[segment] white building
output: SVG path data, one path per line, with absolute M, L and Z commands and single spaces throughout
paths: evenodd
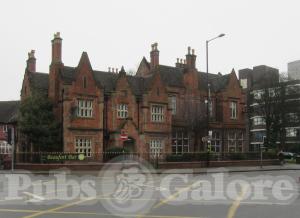
M 296 60 L 298 61 L 295 61 L 288 63 L 288 78 L 291 80 L 299 80 L 300 78 L 300 60 Z

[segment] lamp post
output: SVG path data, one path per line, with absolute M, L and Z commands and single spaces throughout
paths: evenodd
M 210 148 L 208 147 L 209 143 L 208 144 L 209 138 L 209 124 L 210 108 L 210 99 L 211 101 L 210 92 L 209 74 L 208 65 L 208 46 L 209 42 L 210 42 L 218 38 L 225 36 L 223 33 L 211 39 L 207 40 L 206 41 L 206 65 L 207 83 L 207 101 L 206 99 L 207 107 L 207 140 L 207 166 L 209 166 L 209 156 Z

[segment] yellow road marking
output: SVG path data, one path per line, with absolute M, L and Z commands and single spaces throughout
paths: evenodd
M 182 192 L 190 190 L 192 187 L 200 183 L 201 183 L 201 181 L 197 181 L 193 183 L 192 184 L 187 186 L 183 188 L 182 188 L 173 194 L 171 195 L 167 198 L 162 200 L 158 203 L 152 207 L 152 209 L 156 209 L 160 207 L 165 204 L 166 204 L 171 201 L 178 197 Z M 146 214 L 140 214 L 136 217 L 139 218 L 147 217 Z
M 229 209 L 227 216 L 227 218 L 234 218 L 237 210 L 241 203 L 241 202 L 244 198 L 249 188 L 249 185 L 244 185 L 246 186 L 242 186 L 242 189 L 236 199 L 233 203 Z
M 168 198 L 165 199 L 160 201 L 160 202 L 153 207 L 153 208 L 157 208 L 160 207 L 165 204 L 173 200 L 179 196 L 179 194 L 183 193 L 182 192 L 190 190 L 192 187 L 199 183 L 201 183 L 201 181 L 197 181 L 193 183 L 192 184 L 181 189 L 176 192 L 168 197 Z
M 52 211 L 54 212 L 49 212 L 49 214 L 58 214 L 65 215 L 69 214 L 78 215 L 85 215 L 98 216 L 111 217 L 112 215 L 116 216 L 125 217 L 133 217 L 136 215 L 132 214 L 113 214 L 105 213 L 89 212 L 85 212 L 67 211 Z M 41 210 L 22 210 L 4 209 L 0 209 L 0 212 L 4 212 L 21 213 L 37 213 L 44 212 Z M 172 216 L 154 215 L 146 215 L 143 217 L 148 218 L 198 218 L 200 217 L 182 216 Z
M 46 214 L 57 211 L 57 210 L 61 210 L 75 205 L 89 201 L 96 199 L 94 196 L 93 198 L 89 198 L 73 202 L 65 204 L 64 204 L 61 206 L 46 210 L 36 213 L 33 214 L 28 216 L 22 217 L 25 218 L 31 218 Z

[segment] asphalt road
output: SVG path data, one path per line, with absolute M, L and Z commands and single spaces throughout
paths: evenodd
M 204 217 L 211 218 L 231 218 L 235 217 L 248 218 L 263 218 L 267 217 L 278 218 L 298 218 L 300 206 L 299 192 L 300 188 L 299 184 L 300 171 L 279 171 L 232 173 L 226 175 L 216 174 L 186 175 L 154 175 L 112 172 L 95 176 L 69 175 L 65 178 L 52 176 L 35 176 L 31 175 L 28 181 L 28 175 L 16 175 L 20 177 L 2 177 L 0 200 L 0 218 L 31 218 L 35 217 L 42 218 L 77 218 L 86 217 L 91 218 L 102 217 L 173 218 Z M 64 200 L 63 197 L 70 197 Z

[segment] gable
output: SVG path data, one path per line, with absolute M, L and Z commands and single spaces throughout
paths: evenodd
M 76 68 L 74 72 L 75 76 L 73 84 L 76 91 L 79 92 L 86 94 L 93 94 L 93 96 L 96 92 L 97 85 L 95 80 L 92 68 L 88 58 L 87 54 L 84 52 L 81 57 L 79 64 Z
M 150 74 L 150 65 L 146 59 L 147 58 L 143 57 L 142 61 L 141 61 L 137 71 L 136 76 L 140 76 L 142 77 L 149 76 Z
M 161 77 L 159 73 L 155 73 L 153 76 L 151 81 L 149 85 L 148 94 L 148 100 L 150 101 L 167 102 L 168 102 L 168 96 L 167 92 L 166 87 L 162 81 Z

